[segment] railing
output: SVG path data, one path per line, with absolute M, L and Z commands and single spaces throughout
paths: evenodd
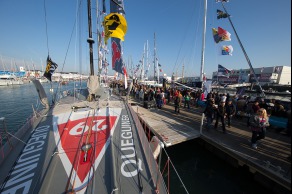
M 26 143 L 22 141 L 23 137 L 32 126 L 36 119 L 40 117 L 40 115 L 38 112 L 37 114 L 33 114 L 27 118 L 27 120 L 25 124 L 14 134 L 13 134 L 8 131 L 7 132 L 6 126 L 7 125 L 3 124 L 3 129 L 0 129 L 0 166 L 6 157 L 14 148 L 18 143 L 24 143 L 24 144 Z M 3 118 L 3 123 L 5 123 L 5 118 Z
M 136 124 L 140 139 L 143 146 L 144 152 L 150 156 L 146 157 L 148 161 L 148 165 L 149 164 L 155 165 L 157 169 L 154 170 L 159 170 L 160 174 L 156 175 L 152 172 L 151 171 L 154 183 L 155 182 L 157 189 L 161 186 L 163 186 L 167 188 L 167 193 L 172 193 L 171 190 L 171 186 L 170 179 L 174 180 L 178 180 L 180 182 L 183 192 L 188 194 L 189 193 L 178 173 L 167 152 L 163 147 L 161 149 L 158 161 L 154 160 L 153 153 L 150 147 L 150 143 L 149 143 L 151 140 L 153 135 L 150 128 L 147 127 L 146 123 L 140 121 L 138 117 L 134 111 L 134 107 L 129 106 L 129 110 L 130 109 L 133 116 L 134 121 Z M 152 166 L 152 170 L 153 168 L 155 166 Z M 172 176 L 173 174 L 174 172 L 174 176 Z M 157 192 L 159 191 L 158 189 Z

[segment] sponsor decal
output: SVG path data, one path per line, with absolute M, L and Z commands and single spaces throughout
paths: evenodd
M 137 176 L 138 172 L 143 170 L 142 167 L 142 160 L 138 158 L 138 162 L 137 160 L 137 156 L 134 144 L 133 134 L 129 117 L 128 115 L 122 115 L 121 126 L 121 149 L 122 153 L 121 158 L 123 161 L 121 165 L 121 172 L 123 176 L 128 178 L 132 177 Z
M 30 189 L 33 179 L 39 172 L 38 163 L 43 154 L 42 151 L 47 140 L 47 136 L 50 126 L 46 125 L 35 129 L 31 137 L 24 148 L 20 156 L 17 161 L 17 162 L 12 171 L 9 175 L 8 180 L 1 186 L 0 191 L 1 194 L 25 193 L 29 193 Z
M 59 115 L 55 119 L 58 124 L 55 130 L 55 140 L 59 150 L 59 155 L 68 176 L 72 175 L 71 183 L 77 191 L 79 186 L 81 189 L 85 183 L 86 185 L 91 179 L 101 160 L 102 159 L 110 141 L 110 137 L 114 132 L 117 122 L 121 112 L 121 109 L 105 109 L 101 109 L 98 115 L 93 115 L 93 111 L 85 111 L 68 114 Z

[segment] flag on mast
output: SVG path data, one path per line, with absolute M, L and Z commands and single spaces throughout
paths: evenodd
M 107 40 L 111 37 L 113 37 L 121 39 L 123 41 L 124 41 L 124 37 L 127 31 L 127 24 L 126 20 L 123 15 L 116 13 L 110 13 L 110 14 L 104 17 L 103 25 L 105 30 L 105 44 L 107 44 Z
M 43 76 L 46 77 L 49 81 L 53 81 L 51 79 L 52 75 L 58 66 L 55 62 L 53 62 L 49 56 L 48 54 L 47 60 L 47 64 L 46 69 Z
M 127 73 L 125 65 L 123 61 L 122 54 L 121 40 L 124 40 L 124 36 L 127 30 L 127 25 L 126 21 L 124 17 L 125 13 L 123 0 L 114 0 L 116 1 L 111 0 L 110 3 L 110 11 L 111 13 L 112 14 L 108 15 L 110 20 L 111 17 L 112 21 L 107 23 L 106 23 L 108 30 L 112 30 L 109 28 L 118 28 L 118 36 L 112 35 L 108 37 L 111 37 L 112 49 L 112 69 L 119 73 L 124 75 L 125 81 L 125 89 L 127 86 Z M 107 33 L 106 31 L 105 34 Z
M 230 15 L 218 9 L 217 10 L 217 19 L 226 18 L 229 16 L 230 16 Z
M 218 43 L 222 41 L 231 41 L 231 36 L 230 38 L 231 34 L 229 32 L 220 27 L 218 27 L 218 31 L 216 28 L 212 28 L 213 36 L 215 42 Z
M 224 2 L 225 3 L 229 2 L 229 0 L 216 0 L 216 3 L 220 2 Z
M 222 76 L 229 77 L 229 75 L 231 72 L 232 71 L 219 64 L 218 65 L 218 69 L 217 76 Z
M 224 55 L 228 55 L 232 56 L 233 48 L 231 45 L 223 45 L 221 49 L 221 54 Z

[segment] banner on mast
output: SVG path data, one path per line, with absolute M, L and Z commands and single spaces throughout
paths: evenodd
M 232 71 L 228 69 L 219 64 L 218 65 L 218 69 L 217 76 L 222 76 L 229 77 L 229 75 L 231 72 Z
M 55 62 L 53 62 L 49 56 L 48 54 L 47 60 L 47 64 L 46 69 L 43 76 L 46 77 L 49 81 L 53 81 L 51 79 L 52 75 L 58 66 Z
M 223 45 L 221 48 L 220 53 L 221 51 L 221 55 L 228 55 L 232 56 L 233 48 L 231 45 Z
M 226 18 L 229 16 L 230 16 L 230 15 L 218 9 L 217 10 L 217 19 Z
M 120 26 L 120 31 L 117 32 L 121 33 L 118 35 L 124 35 L 126 33 L 127 29 L 127 24 L 125 19 L 123 15 L 125 14 L 123 0 L 111 0 L 110 3 L 110 10 L 111 14 L 107 16 L 111 17 L 114 16 L 112 23 L 106 23 L 113 27 L 117 24 L 118 24 L 117 20 L 120 20 L 120 24 L 116 27 Z M 127 72 L 122 58 L 121 41 L 122 39 L 123 41 L 123 36 L 122 37 L 110 36 L 111 37 L 112 49 L 112 69 L 121 74 L 125 75 L 125 77 L 127 76 Z M 114 24 L 114 26 L 111 25 Z
M 127 31 L 127 24 L 126 20 L 123 15 L 116 13 L 112 13 L 104 17 L 103 26 L 104 26 L 105 34 L 104 33 L 105 44 L 107 44 L 107 40 L 111 37 L 113 37 L 121 39 L 123 41 L 124 41 L 124 37 Z
M 218 43 L 222 41 L 231 41 L 231 36 L 230 38 L 231 34 L 229 32 L 220 27 L 218 27 L 218 31 L 216 28 L 212 28 L 212 29 L 214 40 L 217 44 Z
M 230 1 L 228 0 L 216 0 L 216 3 L 221 2 L 226 3 Z

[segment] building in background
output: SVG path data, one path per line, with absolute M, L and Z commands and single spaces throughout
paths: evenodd
M 289 66 L 274 66 L 272 67 L 268 67 L 254 68 L 255 73 L 255 76 L 254 76 L 250 70 L 251 69 L 243 69 L 231 70 L 230 74 L 227 76 L 217 76 L 217 71 L 213 72 L 212 79 L 213 83 L 217 83 L 221 85 L 226 85 L 248 83 L 255 83 L 256 81 L 255 77 L 256 76 L 258 79 L 260 85 L 275 85 L 273 84 L 282 85 L 291 85 L 291 67 Z

